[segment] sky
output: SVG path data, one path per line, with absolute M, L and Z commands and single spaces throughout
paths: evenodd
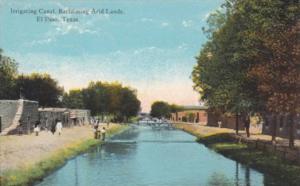
M 141 101 L 142 111 L 149 112 L 152 102 L 160 100 L 182 105 L 198 105 L 200 95 L 192 89 L 193 83 L 190 77 L 193 67 L 196 63 L 196 57 L 207 39 L 202 31 L 202 27 L 206 25 L 206 20 L 209 14 L 219 8 L 224 0 L 105 0 L 101 1 L 91 0 L 70 0 L 50 1 L 26 0 L 22 1 L 12 0 L 0 0 L 0 48 L 4 49 L 4 54 L 13 58 L 19 63 L 19 73 L 30 73 L 35 72 L 48 73 L 60 83 L 67 91 L 74 88 L 82 88 L 87 86 L 90 81 L 118 81 L 124 85 L 129 86 L 137 90 L 138 97 Z M 70 10 L 85 11 L 91 14 L 59 14 L 59 10 Z M 71 18 L 76 22 L 65 22 L 62 17 Z M 37 21 L 41 16 L 43 20 L 47 19 L 58 20 L 53 22 L 45 21 Z M 93 8 L 99 12 L 94 14 L 90 12 Z

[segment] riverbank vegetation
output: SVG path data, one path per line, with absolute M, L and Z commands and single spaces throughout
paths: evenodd
M 202 30 L 207 35 L 208 41 L 203 46 L 197 58 L 197 63 L 192 73 L 192 77 L 195 90 L 199 92 L 208 105 L 211 111 L 219 113 L 232 113 L 248 122 L 248 117 L 253 114 L 259 114 L 263 118 L 267 115 L 288 115 L 289 137 L 290 141 L 289 146 L 294 147 L 294 133 L 297 121 L 296 117 L 300 112 L 300 47 L 299 41 L 300 25 L 299 17 L 300 7 L 298 1 L 270 0 L 227 0 L 222 6 L 222 8 L 211 14 L 207 20 L 208 26 Z M 276 122 L 272 122 L 276 127 Z M 272 135 L 276 135 L 275 131 Z
M 96 139 L 90 138 L 83 141 L 78 141 L 68 144 L 62 144 L 62 147 L 54 152 L 50 152 L 48 156 L 40 162 L 33 164 L 25 166 L 19 169 L 9 170 L 3 173 L 0 178 L 0 186 L 19 186 L 30 185 L 37 181 L 41 180 L 45 176 L 66 163 L 67 160 L 84 152 L 93 147 L 102 143 L 102 141 Z M 107 135 L 110 136 L 121 132 L 128 127 L 124 125 L 115 125 L 107 131 Z
M 236 136 L 233 131 L 229 131 L 229 129 L 210 127 L 201 127 L 201 128 L 186 124 L 174 124 L 175 127 L 193 135 L 197 137 L 197 141 L 201 143 L 219 153 L 231 159 L 235 160 L 258 170 L 264 173 L 272 175 L 277 178 L 281 178 L 281 180 L 286 180 L 285 185 L 297 185 L 300 181 L 300 166 L 293 162 L 285 160 L 273 153 L 254 148 L 249 146 L 245 143 L 240 142 Z
M 300 166 L 299 166 L 281 158 L 280 158 L 273 153 L 268 153 L 268 152 L 249 147 L 246 143 L 238 143 L 235 138 L 232 137 L 232 134 L 226 133 L 218 133 L 220 134 L 215 134 L 203 136 L 198 137 L 197 141 L 206 145 L 206 146 L 227 157 L 247 165 L 263 172 L 272 175 L 277 178 L 284 180 L 286 185 L 297 185 L 300 181 Z

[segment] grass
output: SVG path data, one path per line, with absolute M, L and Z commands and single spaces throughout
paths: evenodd
M 44 160 L 36 164 L 24 167 L 21 169 L 14 170 L 10 170 L 4 173 L 0 178 L 0 186 L 17 186 L 32 185 L 36 181 L 40 180 L 48 174 L 56 169 L 60 167 L 69 159 L 81 153 L 85 152 L 89 149 L 101 143 L 101 141 L 94 139 L 86 139 L 88 140 L 78 142 L 71 144 L 66 145 L 63 149 L 53 152 Z M 108 136 L 115 134 L 125 129 L 127 126 L 115 126 L 108 130 Z
M 235 139 L 232 136 L 232 134 L 224 133 L 219 133 L 221 134 L 216 134 L 199 137 L 197 141 L 202 143 L 228 158 L 232 159 L 247 165 L 265 173 L 266 173 L 279 180 L 284 180 L 284 185 L 299 185 L 300 181 L 300 167 L 292 163 L 293 162 L 284 161 L 280 158 L 274 154 L 273 154 L 252 148 L 248 147 L 247 144 L 241 143 L 237 143 Z

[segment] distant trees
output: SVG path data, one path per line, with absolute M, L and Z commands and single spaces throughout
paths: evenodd
M 136 91 L 129 87 L 125 87 L 118 83 L 110 83 L 98 81 L 96 82 L 90 82 L 87 88 L 84 88 L 80 90 L 72 90 L 68 93 L 64 94 L 63 100 L 63 104 L 65 107 L 76 108 L 83 108 L 91 110 L 92 115 L 97 115 L 106 116 L 111 115 L 117 121 L 127 121 L 131 117 L 136 116 L 140 109 L 140 102 L 137 98 Z
M 136 116 L 140 109 L 140 102 L 137 97 L 137 91 L 129 87 L 126 87 L 119 83 L 110 83 L 98 81 L 89 83 L 87 88 L 70 90 L 67 94 L 62 87 L 59 86 L 57 81 L 48 74 L 35 73 L 29 74 L 18 74 L 17 69 L 17 63 L 12 59 L 3 55 L 3 52 L 0 48 L 0 99 L 17 99 L 21 98 L 38 101 L 40 106 L 45 107 L 64 107 L 80 109 L 87 109 L 91 110 L 92 115 L 99 115 L 108 117 L 117 121 L 127 121 L 132 117 Z
M 183 106 L 178 105 L 174 104 L 168 104 L 170 108 L 170 112 L 173 113 L 178 112 L 182 110 L 183 110 Z
M 15 90 L 15 79 L 17 76 L 17 64 L 14 59 L 11 58 L 3 55 L 3 51 L 0 47 L 0 99 L 15 99 L 17 96 Z
M 85 107 L 83 100 L 83 94 L 81 89 L 72 89 L 74 90 L 70 90 L 69 93 L 64 93 L 62 101 L 62 105 L 65 107 L 75 109 L 75 108 L 80 109 L 86 108 Z
M 59 106 L 60 102 L 59 98 L 63 93 L 63 88 L 58 86 L 57 80 L 52 79 L 50 75 L 46 74 L 41 74 L 35 73 L 28 75 L 18 74 L 16 61 L 13 59 L 4 55 L 2 49 L 0 49 L 0 99 L 18 99 L 22 96 L 27 99 L 38 101 L 41 106 Z
M 194 68 L 192 75 L 195 90 L 199 92 L 213 110 L 236 113 L 238 122 L 238 117 L 247 117 L 252 113 L 261 113 L 290 114 L 293 119 L 295 114 L 299 113 L 300 87 L 299 26 L 299 17 L 300 7 L 298 1 L 269 0 L 227 0 L 223 5 L 224 10 L 213 13 L 208 20 L 208 28 L 204 29 L 207 34 L 209 40 L 203 47 L 197 59 L 197 64 Z M 290 145 L 292 148 L 293 144 L 292 128 L 293 124 L 291 124 Z
M 163 118 L 169 118 L 172 112 L 173 113 L 179 111 L 183 108 L 182 107 L 178 105 L 174 104 L 170 104 L 166 102 L 162 101 L 157 101 L 153 103 L 152 102 L 150 114 L 152 117 Z
M 33 73 L 29 75 L 19 75 L 16 80 L 16 89 L 19 90 L 26 100 L 27 99 L 37 101 L 38 101 L 40 106 L 45 107 L 49 106 L 47 107 L 59 106 L 60 102 L 59 98 L 63 95 L 63 88 L 58 86 L 58 82 L 52 78 L 49 74 L 43 74 Z
M 158 101 L 154 102 L 151 106 L 151 110 L 150 114 L 152 117 L 163 118 L 169 117 L 171 112 L 170 111 L 170 107 L 168 103 L 166 102 L 161 101 Z
M 128 87 L 123 87 L 120 92 L 120 117 L 125 119 L 127 122 L 128 118 L 138 115 L 137 114 L 140 110 L 140 102 L 137 98 L 136 93 L 136 91 Z

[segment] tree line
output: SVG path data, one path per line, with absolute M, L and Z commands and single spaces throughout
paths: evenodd
M 130 118 L 137 115 L 140 110 L 140 101 L 137 99 L 136 90 L 129 87 L 125 87 L 121 84 L 116 82 L 112 83 L 98 81 L 94 82 L 90 82 L 87 88 L 71 90 L 70 89 L 69 93 L 65 93 L 63 97 L 63 105 L 69 108 L 85 108 L 91 110 L 92 115 L 110 116 L 113 120 L 118 121 L 126 121 Z
M 198 56 L 196 57 L 197 61 L 192 73 L 192 77 L 194 84 L 194 89 L 200 93 L 202 99 L 206 101 L 209 107 L 215 112 L 223 113 L 227 112 L 235 114 L 237 118 L 246 118 L 253 114 L 259 114 L 263 118 L 267 115 L 289 115 L 289 121 L 290 135 L 289 143 L 290 147 L 294 147 L 294 138 L 293 134 L 296 121 L 296 116 L 300 111 L 300 47 L 299 43 L 300 33 L 300 25 L 299 16 L 300 8 L 299 1 L 295 0 L 228 0 L 222 5 L 222 9 L 215 12 L 210 15 L 207 21 L 208 26 L 202 29 L 207 36 L 208 40 L 203 46 Z M 272 123 L 276 128 L 276 121 Z
M 160 118 L 158 119 L 166 118 L 170 118 L 172 112 L 173 113 L 183 110 L 183 107 L 175 104 L 171 104 L 167 102 L 163 101 L 156 101 L 152 103 L 151 108 L 150 115 L 153 117 Z
M 136 91 L 130 87 L 126 87 L 119 83 L 111 83 L 98 81 L 89 83 L 87 88 L 70 90 L 69 92 L 65 92 L 63 87 L 59 86 L 58 82 L 48 74 L 37 73 L 27 74 L 18 74 L 18 63 L 13 59 L 4 55 L 2 50 L 0 48 L 0 99 L 17 99 L 21 98 L 38 101 L 41 107 L 63 107 L 83 109 L 90 109 L 93 116 L 100 115 L 105 115 L 116 121 L 126 121 L 131 117 L 136 116 L 140 109 L 140 102 L 137 97 Z

